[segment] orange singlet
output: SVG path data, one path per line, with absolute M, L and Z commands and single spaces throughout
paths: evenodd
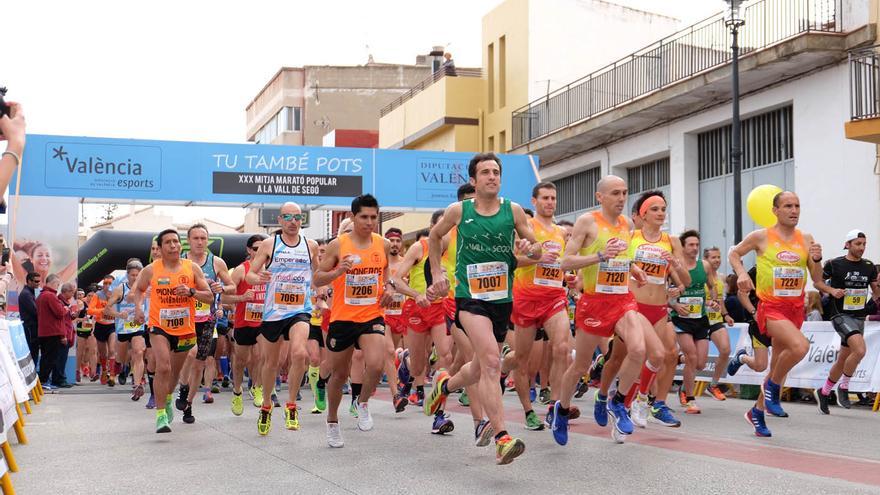
M 370 246 L 365 249 L 358 249 L 354 244 L 349 233 L 338 236 L 339 246 L 339 261 L 351 254 L 355 259 L 353 266 L 343 275 L 333 280 L 332 284 L 333 294 L 330 319 L 331 323 L 336 321 L 367 322 L 383 316 L 384 312 L 379 303 L 383 291 L 385 280 L 384 270 L 387 263 L 383 236 L 373 233 Z
M 152 263 L 153 274 L 150 282 L 149 326 L 160 329 L 169 335 L 176 336 L 185 336 L 195 334 L 194 316 L 195 312 L 195 299 L 188 296 L 178 296 L 174 294 L 175 287 L 182 284 L 195 289 L 192 261 L 185 259 L 181 259 L 178 271 L 170 271 L 165 268 L 163 261 L 160 259 Z

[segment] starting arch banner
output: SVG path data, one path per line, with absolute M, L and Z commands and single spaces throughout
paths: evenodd
M 117 201 L 211 205 L 224 204 L 277 204 L 292 200 L 304 204 L 349 208 L 352 197 L 365 193 L 375 194 L 383 208 L 436 210 L 455 201 L 457 187 L 468 180 L 468 162 L 474 154 L 408 150 L 292 146 L 137 140 L 41 135 L 28 135 L 23 165 L 21 193 L 26 195 L 79 197 L 91 201 Z M 523 155 L 502 155 L 503 180 L 501 194 L 521 204 L 528 204 L 532 188 L 536 183 L 536 158 Z

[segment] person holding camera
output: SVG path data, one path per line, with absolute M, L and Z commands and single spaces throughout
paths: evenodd
M 13 173 L 21 163 L 25 142 L 25 117 L 22 107 L 19 103 L 11 102 L 4 103 L 0 98 L 0 139 L 5 139 L 7 143 L 6 149 L 0 157 L 0 196 L 5 192 L 10 182 Z

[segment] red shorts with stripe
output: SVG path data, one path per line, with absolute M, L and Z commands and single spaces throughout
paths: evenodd
M 766 326 L 768 320 L 788 320 L 800 330 L 804 322 L 804 304 L 790 303 L 775 303 L 760 301 L 757 310 L 755 317 L 759 330 L 762 335 L 768 335 Z
M 516 326 L 530 328 L 542 328 L 548 319 L 557 313 L 563 311 L 567 311 L 567 298 L 564 292 L 556 296 L 550 296 L 546 295 L 542 297 L 531 296 L 520 292 L 514 292 L 511 320 Z
M 442 301 L 424 308 L 417 305 L 415 300 L 410 299 L 405 302 L 403 309 L 403 317 L 408 328 L 418 333 L 428 333 L 432 327 L 442 325 L 445 330 L 446 316 L 446 310 Z
M 602 294 L 590 295 L 584 294 L 577 303 L 575 317 L 576 327 L 589 334 L 604 337 L 611 337 L 614 333 L 614 328 L 618 321 L 629 311 L 640 311 L 632 292 L 625 294 Z
M 455 297 L 446 297 L 443 301 L 445 312 L 446 318 L 451 321 L 455 321 L 456 307 Z
M 403 315 L 389 315 L 385 314 L 384 319 L 386 326 L 393 334 L 402 335 L 406 335 L 407 331 L 407 325 L 406 320 Z
M 662 320 L 668 319 L 669 314 L 667 309 L 667 305 L 656 305 L 637 303 L 639 312 L 646 317 L 653 327 L 658 322 Z

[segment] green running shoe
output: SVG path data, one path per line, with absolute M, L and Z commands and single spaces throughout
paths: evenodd
M 158 409 L 156 416 L 156 433 L 166 433 L 171 432 L 170 423 L 166 411 L 163 409 Z
M 243 399 L 241 393 L 237 394 L 233 393 L 232 402 L 231 406 L 232 412 L 235 416 L 241 416 L 243 413 Z
M 262 407 L 263 403 L 263 390 L 262 386 L 252 387 L 253 403 L 254 407 Z
M 533 431 L 540 431 L 544 429 L 544 425 L 538 416 L 534 411 L 529 411 L 526 416 L 525 429 Z
M 315 408 L 319 410 L 319 412 L 324 412 L 327 406 L 326 403 L 326 388 L 316 387 L 315 402 Z
M 261 407 L 260 410 L 257 424 L 258 428 L 258 432 L 262 437 L 268 434 L 271 428 L 271 417 L 272 409 L 265 409 Z

